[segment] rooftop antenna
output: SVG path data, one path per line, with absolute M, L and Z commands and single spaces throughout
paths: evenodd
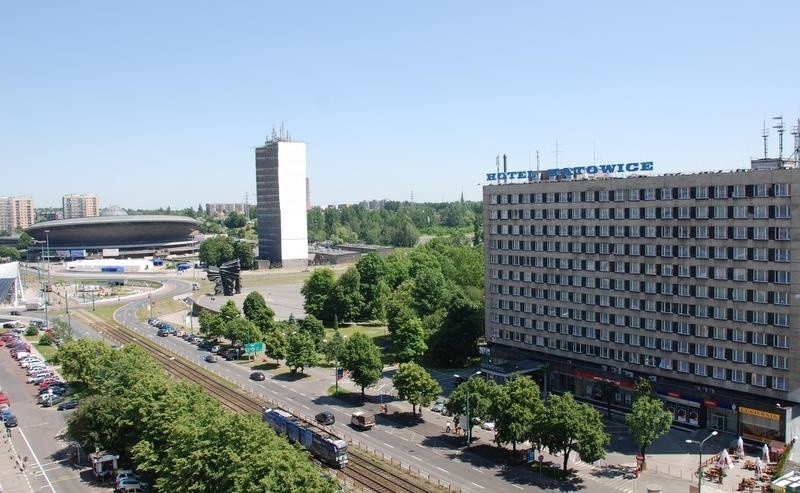
M 763 125 L 762 136 L 764 143 L 763 142 L 764 159 L 768 159 L 768 137 L 769 133 L 766 126 L 766 122 L 764 121 Z
M 498 182 L 498 184 L 500 180 L 499 178 L 500 174 L 499 155 L 496 155 L 496 164 L 497 174 L 496 174 Z
M 503 169 L 504 179 L 504 183 L 507 183 L 508 179 L 507 168 L 507 158 L 506 154 L 503 154 Z
M 537 161 L 536 169 L 538 173 L 540 170 L 540 154 L 538 149 L 537 148 L 536 155 L 536 163 Z
M 800 118 L 798 118 L 796 126 L 792 127 L 791 134 L 794 138 L 794 151 L 793 153 L 795 161 L 795 166 L 800 165 Z
M 773 126 L 773 128 L 777 129 L 779 136 L 779 164 L 782 164 L 783 139 L 784 127 L 783 120 L 783 116 L 777 116 L 772 119 L 778 121 L 777 125 Z

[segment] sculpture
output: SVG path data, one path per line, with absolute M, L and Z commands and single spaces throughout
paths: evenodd
M 214 291 L 217 295 L 222 294 L 225 296 L 230 296 L 241 293 L 240 272 L 240 266 L 239 259 L 235 259 L 224 263 L 218 267 L 208 267 L 207 278 L 215 283 Z

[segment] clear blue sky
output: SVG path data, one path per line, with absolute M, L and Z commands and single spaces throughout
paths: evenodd
M 562 166 L 602 162 L 653 161 L 660 172 L 741 168 L 762 152 L 761 121 L 782 113 L 791 127 L 800 113 L 800 71 L 797 53 L 800 1 L 776 2 L 730 1 L 628 2 L 374 2 L 243 2 L 5 2 L 0 16 L 0 195 L 32 195 L 37 206 L 58 206 L 64 193 L 98 193 L 102 204 L 136 208 L 195 206 L 199 203 L 255 200 L 254 148 L 282 121 L 295 139 L 307 142 L 313 204 L 318 205 L 382 198 L 418 201 L 456 200 L 463 189 L 466 199 L 479 199 L 484 173 L 493 170 L 496 154 L 508 153 L 512 169 L 527 169 L 529 156 L 540 150 L 543 168 L 554 165 L 556 140 Z M 770 142 L 771 154 L 778 154 L 774 130 Z M 787 130 L 784 141 L 787 152 L 793 146 Z

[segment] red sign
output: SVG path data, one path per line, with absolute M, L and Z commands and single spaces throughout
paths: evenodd
M 680 392 L 670 391 L 666 393 L 668 396 L 676 398 L 680 398 Z
M 713 400 L 704 399 L 703 402 L 704 405 L 708 407 L 717 407 L 717 402 Z

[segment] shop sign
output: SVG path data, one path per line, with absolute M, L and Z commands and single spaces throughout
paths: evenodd
M 738 410 L 741 413 L 768 419 L 772 420 L 779 421 L 781 417 L 777 414 L 765 411 L 755 409 L 742 406 L 739 406 Z
M 713 407 L 713 408 L 717 407 L 717 402 L 713 400 L 704 399 L 703 402 L 703 404 L 707 407 Z
M 681 396 L 679 392 L 672 391 L 668 391 L 667 394 L 668 396 L 676 398 L 680 398 Z

